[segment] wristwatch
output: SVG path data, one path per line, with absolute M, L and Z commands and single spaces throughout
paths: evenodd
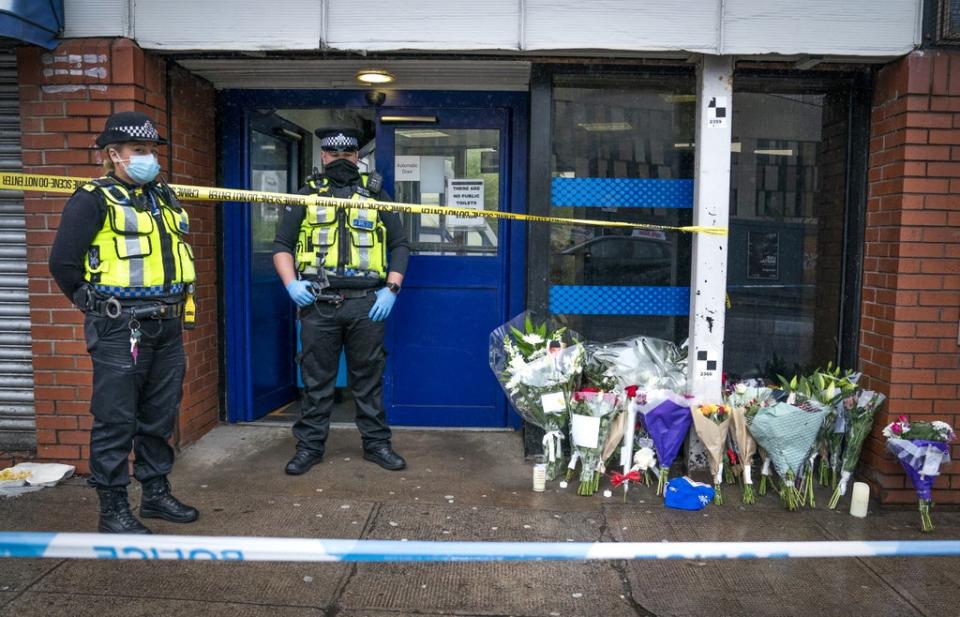
M 399 294 L 399 293 L 401 289 L 400 285 L 397 284 L 392 282 L 387 282 L 389 283 L 386 283 L 385 287 L 395 294 Z

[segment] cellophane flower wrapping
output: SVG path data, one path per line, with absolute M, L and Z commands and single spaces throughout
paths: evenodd
M 841 497 L 845 495 L 849 481 L 859 461 L 863 444 L 870 433 L 874 424 L 876 413 L 886 398 L 883 394 L 869 390 L 863 390 L 842 399 L 839 404 L 843 411 L 838 410 L 838 418 L 841 412 L 845 418 L 846 435 L 844 440 L 845 444 L 841 458 L 840 475 L 828 506 L 831 509 L 835 509 Z
M 918 497 L 922 531 L 928 532 L 933 530 L 931 511 L 933 506 L 932 491 L 935 479 L 940 473 L 941 467 L 950 460 L 950 442 L 955 439 L 954 429 L 948 424 L 941 421 L 927 422 L 923 421 L 911 422 L 901 416 L 897 421 L 884 428 L 883 434 L 887 439 L 887 449 L 896 456 L 913 484 Z
M 524 312 L 492 332 L 489 347 L 489 364 L 513 407 L 524 419 L 544 430 L 544 454 L 547 460 L 547 480 L 555 480 L 563 464 L 562 441 L 565 437 L 570 410 L 570 397 L 583 371 L 584 351 L 578 335 L 552 319 L 538 319 L 532 312 Z
M 592 495 L 598 490 L 600 479 L 605 471 L 602 453 L 610 428 L 611 424 L 620 412 L 618 397 L 615 393 L 586 391 L 578 391 L 572 395 L 572 413 L 570 419 L 570 433 L 571 443 L 581 467 L 580 480 L 578 494 L 582 496 Z
M 657 494 L 662 496 L 664 487 L 668 479 L 669 470 L 675 459 L 689 431 L 692 421 L 690 414 L 690 408 L 692 401 L 670 390 L 658 389 L 644 393 L 645 400 L 637 407 L 644 428 L 654 443 L 660 468 Z
M 729 395 L 727 401 L 731 408 L 732 436 L 742 463 L 743 495 L 743 503 L 748 504 L 755 503 L 755 495 L 753 486 L 752 465 L 757 449 L 757 445 L 748 427 L 748 415 L 751 419 L 760 409 L 772 403 L 772 392 L 769 388 L 745 384 L 736 384 L 733 390 Z
M 687 366 L 686 347 L 680 347 L 669 341 L 648 337 L 633 337 L 609 343 L 591 343 L 591 357 L 605 366 L 605 374 L 617 381 L 621 390 L 625 390 L 628 386 L 635 385 L 641 390 L 668 389 L 677 392 L 687 391 L 687 381 L 686 372 Z
M 823 421 L 824 409 L 812 409 L 808 410 L 783 402 L 779 402 L 767 407 L 761 408 L 749 423 L 749 429 L 757 443 L 767 452 L 774 467 L 783 481 L 784 489 L 781 494 L 789 510 L 795 510 L 800 505 L 801 497 L 796 484 L 809 454 L 813 449 Z
M 724 404 L 708 403 L 702 403 L 690 407 L 690 412 L 694 429 L 705 447 L 708 457 L 711 473 L 714 479 L 714 500 L 718 505 L 722 503 L 723 458 L 725 453 L 728 433 L 731 425 L 731 415 L 729 409 Z
M 827 437 L 833 430 L 835 415 L 835 408 L 832 402 L 824 402 L 815 398 L 809 398 L 802 396 L 798 396 L 795 405 L 805 411 L 819 414 L 821 418 L 821 424 L 813 445 L 808 453 L 802 472 L 800 485 L 801 493 L 800 505 L 808 505 L 812 508 L 815 507 L 816 461 L 824 450 Z

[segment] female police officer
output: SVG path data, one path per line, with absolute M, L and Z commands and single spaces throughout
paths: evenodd
M 140 112 L 122 112 L 111 115 L 95 144 L 102 149 L 107 175 L 81 186 L 66 203 L 49 259 L 50 272 L 62 290 L 85 315 L 84 328 L 87 347 L 93 362 L 92 426 L 90 448 L 91 483 L 95 484 L 100 502 L 99 532 L 112 533 L 151 533 L 132 515 L 127 501 L 128 459 L 131 448 L 135 453 L 134 474 L 144 487 L 139 515 L 183 523 L 195 521 L 199 512 L 174 498 L 167 480 L 175 456 L 169 443 L 181 398 L 185 367 L 181 321 L 185 313 L 192 323 L 192 295 L 195 272 L 191 248 L 187 242 L 189 218 L 167 185 L 155 181 L 159 172 L 156 145 L 165 144 L 148 117 Z

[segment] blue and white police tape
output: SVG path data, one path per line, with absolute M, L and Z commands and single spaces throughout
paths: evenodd
M 686 559 L 694 560 L 871 557 L 913 557 L 960 556 L 960 540 L 922 541 L 825 541 L 803 542 L 613 542 L 591 543 L 546 542 L 450 542 L 187 536 L 12 532 L 0 532 L 0 557 L 79 559 L 218 560 L 228 561 L 337 562 L 547 561 Z

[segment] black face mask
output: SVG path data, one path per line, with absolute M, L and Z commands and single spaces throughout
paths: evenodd
M 342 186 L 353 184 L 360 181 L 360 176 L 357 164 L 347 159 L 335 159 L 324 166 L 323 175 L 333 183 Z

